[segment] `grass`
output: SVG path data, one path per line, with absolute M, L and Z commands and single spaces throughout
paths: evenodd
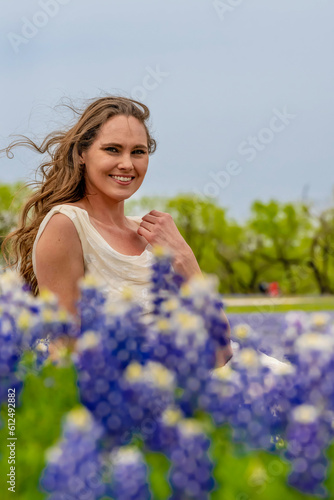
M 301 304 L 297 306 L 295 305 L 284 304 L 278 305 L 241 306 L 229 306 L 224 310 L 228 313 L 250 313 L 254 312 L 269 313 L 277 313 L 281 312 L 283 313 L 291 311 L 304 311 L 308 312 L 325 311 L 334 311 L 334 304 L 330 303 L 324 303 L 323 305 L 319 304 Z
M 268 304 L 261 304 L 257 305 L 251 304 L 247 304 L 247 299 L 245 299 L 245 305 L 227 305 L 225 309 L 227 313 L 278 313 L 282 312 L 283 313 L 291 311 L 304 311 L 308 312 L 325 311 L 334 311 L 334 297 L 316 297 L 313 302 L 309 302 L 309 297 L 307 301 L 303 301 L 304 297 L 300 297 L 300 302 L 297 304 L 283 304 L 275 303 L 275 298 L 272 299 L 272 302 L 268 301 Z

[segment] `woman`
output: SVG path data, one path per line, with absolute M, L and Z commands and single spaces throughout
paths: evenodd
M 153 255 L 151 251 L 152 245 L 160 245 L 169 249 L 173 257 L 172 265 L 175 271 L 187 279 L 201 271 L 192 251 L 179 232 L 171 216 L 161 211 L 153 210 L 143 217 L 125 217 L 124 212 L 124 200 L 129 198 L 139 189 L 147 172 L 149 157 L 156 149 L 156 142 L 151 136 L 147 124 L 150 113 L 146 106 L 134 100 L 122 97 L 106 97 L 95 100 L 83 113 L 76 124 L 66 132 L 50 134 L 39 147 L 28 139 L 20 143 L 13 143 L 6 152 L 19 144 L 26 144 L 41 153 L 47 152 L 51 159 L 41 165 L 42 180 L 38 190 L 28 201 L 23 210 L 22 225 L 6 239 L 11 242 L 14 255 L 14 265 L 20 262 L 20 272 L 24 280 L 31 285 L 33 293 L 37 294 L 39 289 L 45 286 L 58 296 L 60 305 L 75 314 L 75 304 L 79 296 L 78 280 L 87 272 L 98 275 L 110 297 L 118 297 L 124 285 L 131 284 L 137 298 L 144 308 L 148 305 L 149 271 Z M 228 346 L 217 354 L 217 363 L 220 367 L 232 356 L 231 348 Z

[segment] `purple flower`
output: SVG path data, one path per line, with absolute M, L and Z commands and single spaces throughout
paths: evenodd
M 98 442 L 101 435 L 101 429 L 97 426 L 89 412 L 83 408 L 77 408 L 68 414 L 64 425 L 62 441 L 56 446 L 47 451 L 47 465 L 40 480 L 40 484 L 43 490 L 52 494 L 50 498 L 54 499 L 79 500 L 97 500 L 104 495 L 106 488 L 101 475 L 102 467 L 102 462 Z
M 134 447 L 124 447 L 112 452 L 111 458 L 112 462 L 111 487 L 111 496 L 116 500 L 151 500 L 151 493 L 148 484 L 148 471 L 144 459 L 139 450 Z
M 328 463 L 327 458 L 324 453 L 329 441 L 333 438 L 333 431 L 328 423 L 322 418 L 320 413 L 314 406 L 308 405 L 300 405 L 295 408 L 292 413 L 292 418 L 287 431 L 287 437 L 288 443 L 286 456 L 291 463 L 291 472 L 288 480 L 289 484 L 302 491 L 309 494 L 321 496 L 327 496 L 327 492 L 321 483 L 326 479 Z
M 200 500 L 209 499 L 209 495 L 215 485 L 212 475 L 213 464 L 208 453 L 210 445 L 210 440 L 203 432 L 198 422 L 189 420 L 181 420 L 177 425 L 177 440 L 170 453 L 170 458 L 172 465 L 169 475 L 169 479 L 173 493 L 171 498 L 174 500 L 184 500 L 182 499 Z

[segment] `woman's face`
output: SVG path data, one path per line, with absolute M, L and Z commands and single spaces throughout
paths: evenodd
M 137 119 L 131 116 L 119 115 L 108 120 L 101 128 L 96 138 L 88 150 L 83 152 L 81 157 L 85 165 L 86 194 L 98 195 L 107 200 L 121 201 L 128 198 L 138 190 L 142 183 L 146 173 L 149 159 L 147 137 L 144 125 Z

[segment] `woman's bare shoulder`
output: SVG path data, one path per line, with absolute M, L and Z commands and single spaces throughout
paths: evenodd
M 44 286 L 57 293 L 58 285 L 61 288 L 65 282 L 69 286 L 74 286 L 77 280 L 84 275 L 84 259 L 81 241 L 74 225 L 70 218 L 65 215 L 60 213 L 55 213 L 48 222 L 36 245 L 35 257 L 36 261 L 36 275 L 39 287 Z
M 55 213 L 48 221 L 36 245 L 36 266 L 35 271 L 39 289 L 43 288 L 47 288 L 57 295 L 59 299 L 59 303 L 72 312 L 75 312 L 74 301 L 78 296 L 77 281 L 84 276 L 85 271 L 83 253 L 80 239 L 76 229 L 71 219 L 63 213 Z
M 47 247 L 51 252 L 71 249 L 71 252 L 81 248 L 80 239 L 74 224 L 67 215 L 60 213 L 55 213 L 47 223 L 41 235 L 37 244 L 36 251 L 44 251 Z

